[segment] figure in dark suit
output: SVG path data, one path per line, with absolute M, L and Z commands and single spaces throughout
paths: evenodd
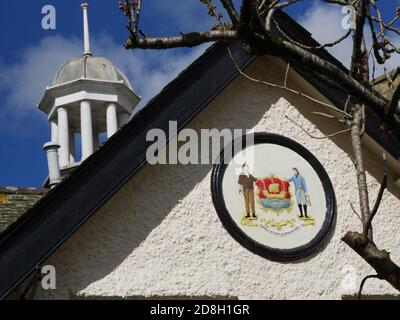
M 257 180 L 256 178 L 252 176 L 249 172 L 249 166 L 245 163 L 242 167 L 242 172 L 239 176 L 239 178 L 238 182 L 241 187 L 241 188 L 238 193 L 242 193 L 244 196 L 245 205 L 246 213 L 246 218 L 251 218 L 251 214 L 253 218 L 257 218 L 255 211 L 254 188 L 254 184 Z

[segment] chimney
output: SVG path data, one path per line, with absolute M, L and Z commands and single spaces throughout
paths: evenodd
M 46 152 L 47 156 L 49 173 L 49 182 L 50 188 L 52 188 L 56 185 L 61 182 L 60 167 L 59 168 L 58 155 L 58 150 L 61 146 L 54 142 L 47 142 L 43 147 L 43 148 Z

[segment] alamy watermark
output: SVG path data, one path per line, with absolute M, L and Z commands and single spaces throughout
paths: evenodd
M 348 30 L 350 29 L 355 30 L 356 26 L 356 11 L 354 7 L 354 6 L 349 5 L 347 6 L 342 7 L 342 13 L 344 16 L 342 19 L 341 25 L 343 29 Z
M 357 290 L 358 282 L 358 276 L 357 269 L 352 265 L 345 265 L 341 270 L 342 277 L 340 285 L 340 291 L 343 293 L 347 293 L 352 294 Z
M 42 267 L 41 272 L 41 285 L 44 290 L 56 290 L 56 270 L 54 266 L 51 265 L 47 265 Z
M 254 134 L 250 130 L 238 129 L 202 129 L 198 131 L 188 128 L 182 129 L 178 134 L 178 125 L 176 121 L 169 121 L 168 132 L 157 128 L 149 130 L 146 137 L 146 141 L 152 143 L 147 150 L 146 155 L 146 160 L 150 165 L 161 164 L 181 164 L 185 165 L 192 164 L 217 164 L 222 163 L 227 164 L 231 163 L 239 165 L 246 163 L 251 166 L 254 162 L 254 154 L 252 146 L 254 145 Z
M 44 15 L 41 22 L 41 25 L 44 30 L 55 30 L 56 28 L 56 8 L 52 5 L 46 5 L 42 7 L 42 12 L 41 10 L 42 15 Z

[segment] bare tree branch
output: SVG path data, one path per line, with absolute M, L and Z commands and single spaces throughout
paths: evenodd
M 369 198 L 366 177 L 361 138 L 361 131 L 363 118 L 362 110 L 362 106 L 356 104 L 353 108 L 355 109 L 353 119 L 351 126 L 351 138 L 356 167 L 356 171 L 358 188 L 360 201 L 360 209 L 361 217 L 364 224 L 370 214 L 369 202 Z
M 387 103 L 382 97 L 378 96 L 362 85 L 352 77 L 348 75 L 338 67 L 314 54 L 287 41 L 283 40 L 275 47 L 271 48 L 273 54 L 293 58 L 302 63 L 302 64 L 314 69 L 316 72 L 320 72 L 336 82 L 340 83 L 347 88 L 349 94 L 351 94 L 370 106 L 375 111 L 383 117 L 384 110 Z
M 395 288 L 400 291 L 400 267 L 398 266 L 391 260 L 390 255 L 387 251 L 383 250 L 379 250 L 374 243 L 365 237 L 361 234 L 357 232 L 347 232 L 345 236 L 341 239 L 363 258 L 368 264 L 372 266 L 380 277 L 388 282 Z
M 364 33 L 364 29 L 367 9 L 367 1 L 361 0 L 356 3 L 355 5 L 357 9 L 356 12 L 356 28 L 354 32 L 353 41 L 353 51 L 351 61 L 350 71 L 350 75 L 356 79 L 364 85 L 367 85 L 369 80 L 368 67 L 368 52 L 366 48 Z
M 302 1 L 300 0 L 243 0 L 239 16 L 235 8 L 232 0 L 219 0 L 228 14 L 233 25 L 223 22 L 221 13 L 216 12 L 217 7 L 212 0 L 199 0 L 208 7 L 208 14 L 216 20 L 216 24 L 208 32 L 194 32 L 173 37 L 148 38 L 142 30 L 138 29 L 141 10 L 141 0 L 127 0 L 120 4 L 120 9 L 128 19 L 129 38 L 125 45 L 129 49 L 137 48 L 144 49 L 164 49 L 180 47 L 191 47 L 214 41 L 241 41 L 246 52 L 257 55 L 271 55 L 283 59 L 287 64 L 283 86 L 273 83 L 253 78 L 241 70 L 229 49 L 229 54 L 239 73 L 248 80 L 268 87 L 281 89 L 329 108 L 342 118 L 320 112 L 315 113 L 341 122 L 349 128 L 321 137 L 314 136 L 300 126 L 306 134 L 316 139 L 328 138 L 351 131 L 351 141 L 354 155 L 352 159 L 356 168 L 358 192 L 360 206 L 359 215 L 351 203 L 352 209 L 362 222 L 363 228 L 362 233 L 349 232 L 341 239 L 377 271 L 377 275 L 364 277 L 360 287 L 360 296 L 366 280 L 374 277 L 385 280 L 400 291 L 400 268 L 390 258 L 389 253 L 384 250 L 379 250 L 373 241 L 372 232 L 372 222 L 377 213 L 387 186 L 387 161 L 384 157 L 384 175 L 374 206 L 371 211 L 369 201 L 369 192 L 366 179 L 362 142 L 362 137 L 365 131 L 365 119 L 366 107 L 389 128 L 400 128 L 400 86 L 396 86 L 390 74 L 386 73 L 393 95 L 390 101 L 377 92 L 370 80 L 369 60 L 371 57 L 373 66 L 372 77 L 375 78 L 375 61 L 381 65 L 391 58 L 393 54 L 400 54 L 400 48 L 388 35 L 400 35 L 400 31 L 396 26 L 400 17 L 400 7 L 395 8 L 395 17 L 388 22 L 384 21 L 377 0 L 323 0 L 323 2 L 342 6 L 349 6 L 355 11 L 355 27 L 350 28 L 344 35 L 329 43 L 318 45 L 309 45 L 291 37 L 291 33 L 275 19 L 282 9 Z M 301 64 L 305 71 L 312 74 L 327 85 L 343 90 L 348 96 L 343 111 L 335 106 L 288 87 L 288 75 L 292 64 Z M 353 36 L 353 49 L 349 72 L 333 63 L 322 53 L 324 48 L 336 46 L 351 35 Z M 371 47 L 367 50 L 365 30 L 366 26 L 371 31 L 372 41 Z
M 240 18 L 231 0 L 221 0 L 221 4 L 222 3 L 230 18 L 234 27 L 236 28 L 239 26 L 240 22 Z
M 173 37 L 155 38 L 151 38 L 135 39 L 129 38 L 125 45 L 127 49 L 133 48 L 148 49 L 165 49 L 181 47 L 192 47 L 200 45 L 207 42 L 222 41 L 230 41 L 238 39 L 236 31 L 224 31 L 214 30 L 216 31 L 200 32 L 195 32 L 186 34 L 182 34 L 178 36 Z

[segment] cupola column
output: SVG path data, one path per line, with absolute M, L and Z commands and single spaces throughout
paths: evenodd
M 58 126 L 55 120 L 52 120 L 51 123 L 51 141 L 54 142 L 58 143 Z
M 117 108 L 116 104 L 112 103 L 110 103 L 107 107 L 106 115 L 107 121 L 107 137 L 109 138 L 117 132 L 118 128 L 117 109 Z
M 70 129 L 69 135 L 70 157 L 70 164 L 74 164 L 76 162 L 76 158 L 75 135 L 75 131 L 72 129 Z
M 59 153 L 59 157 L 60 167 L 63 167 L 69 165 L 69 131 L 68 114 L 67 109 L 61 107 L 57 109 L 58 121 L 58 143 L 60 146 Z
M 89 101 L 82 101 L 80 106 L 81 116 L 81 131 L 82 157 L 82 161 L 89 157 L 93 152 L 93 132 L 92 121 L 91 106 Z

